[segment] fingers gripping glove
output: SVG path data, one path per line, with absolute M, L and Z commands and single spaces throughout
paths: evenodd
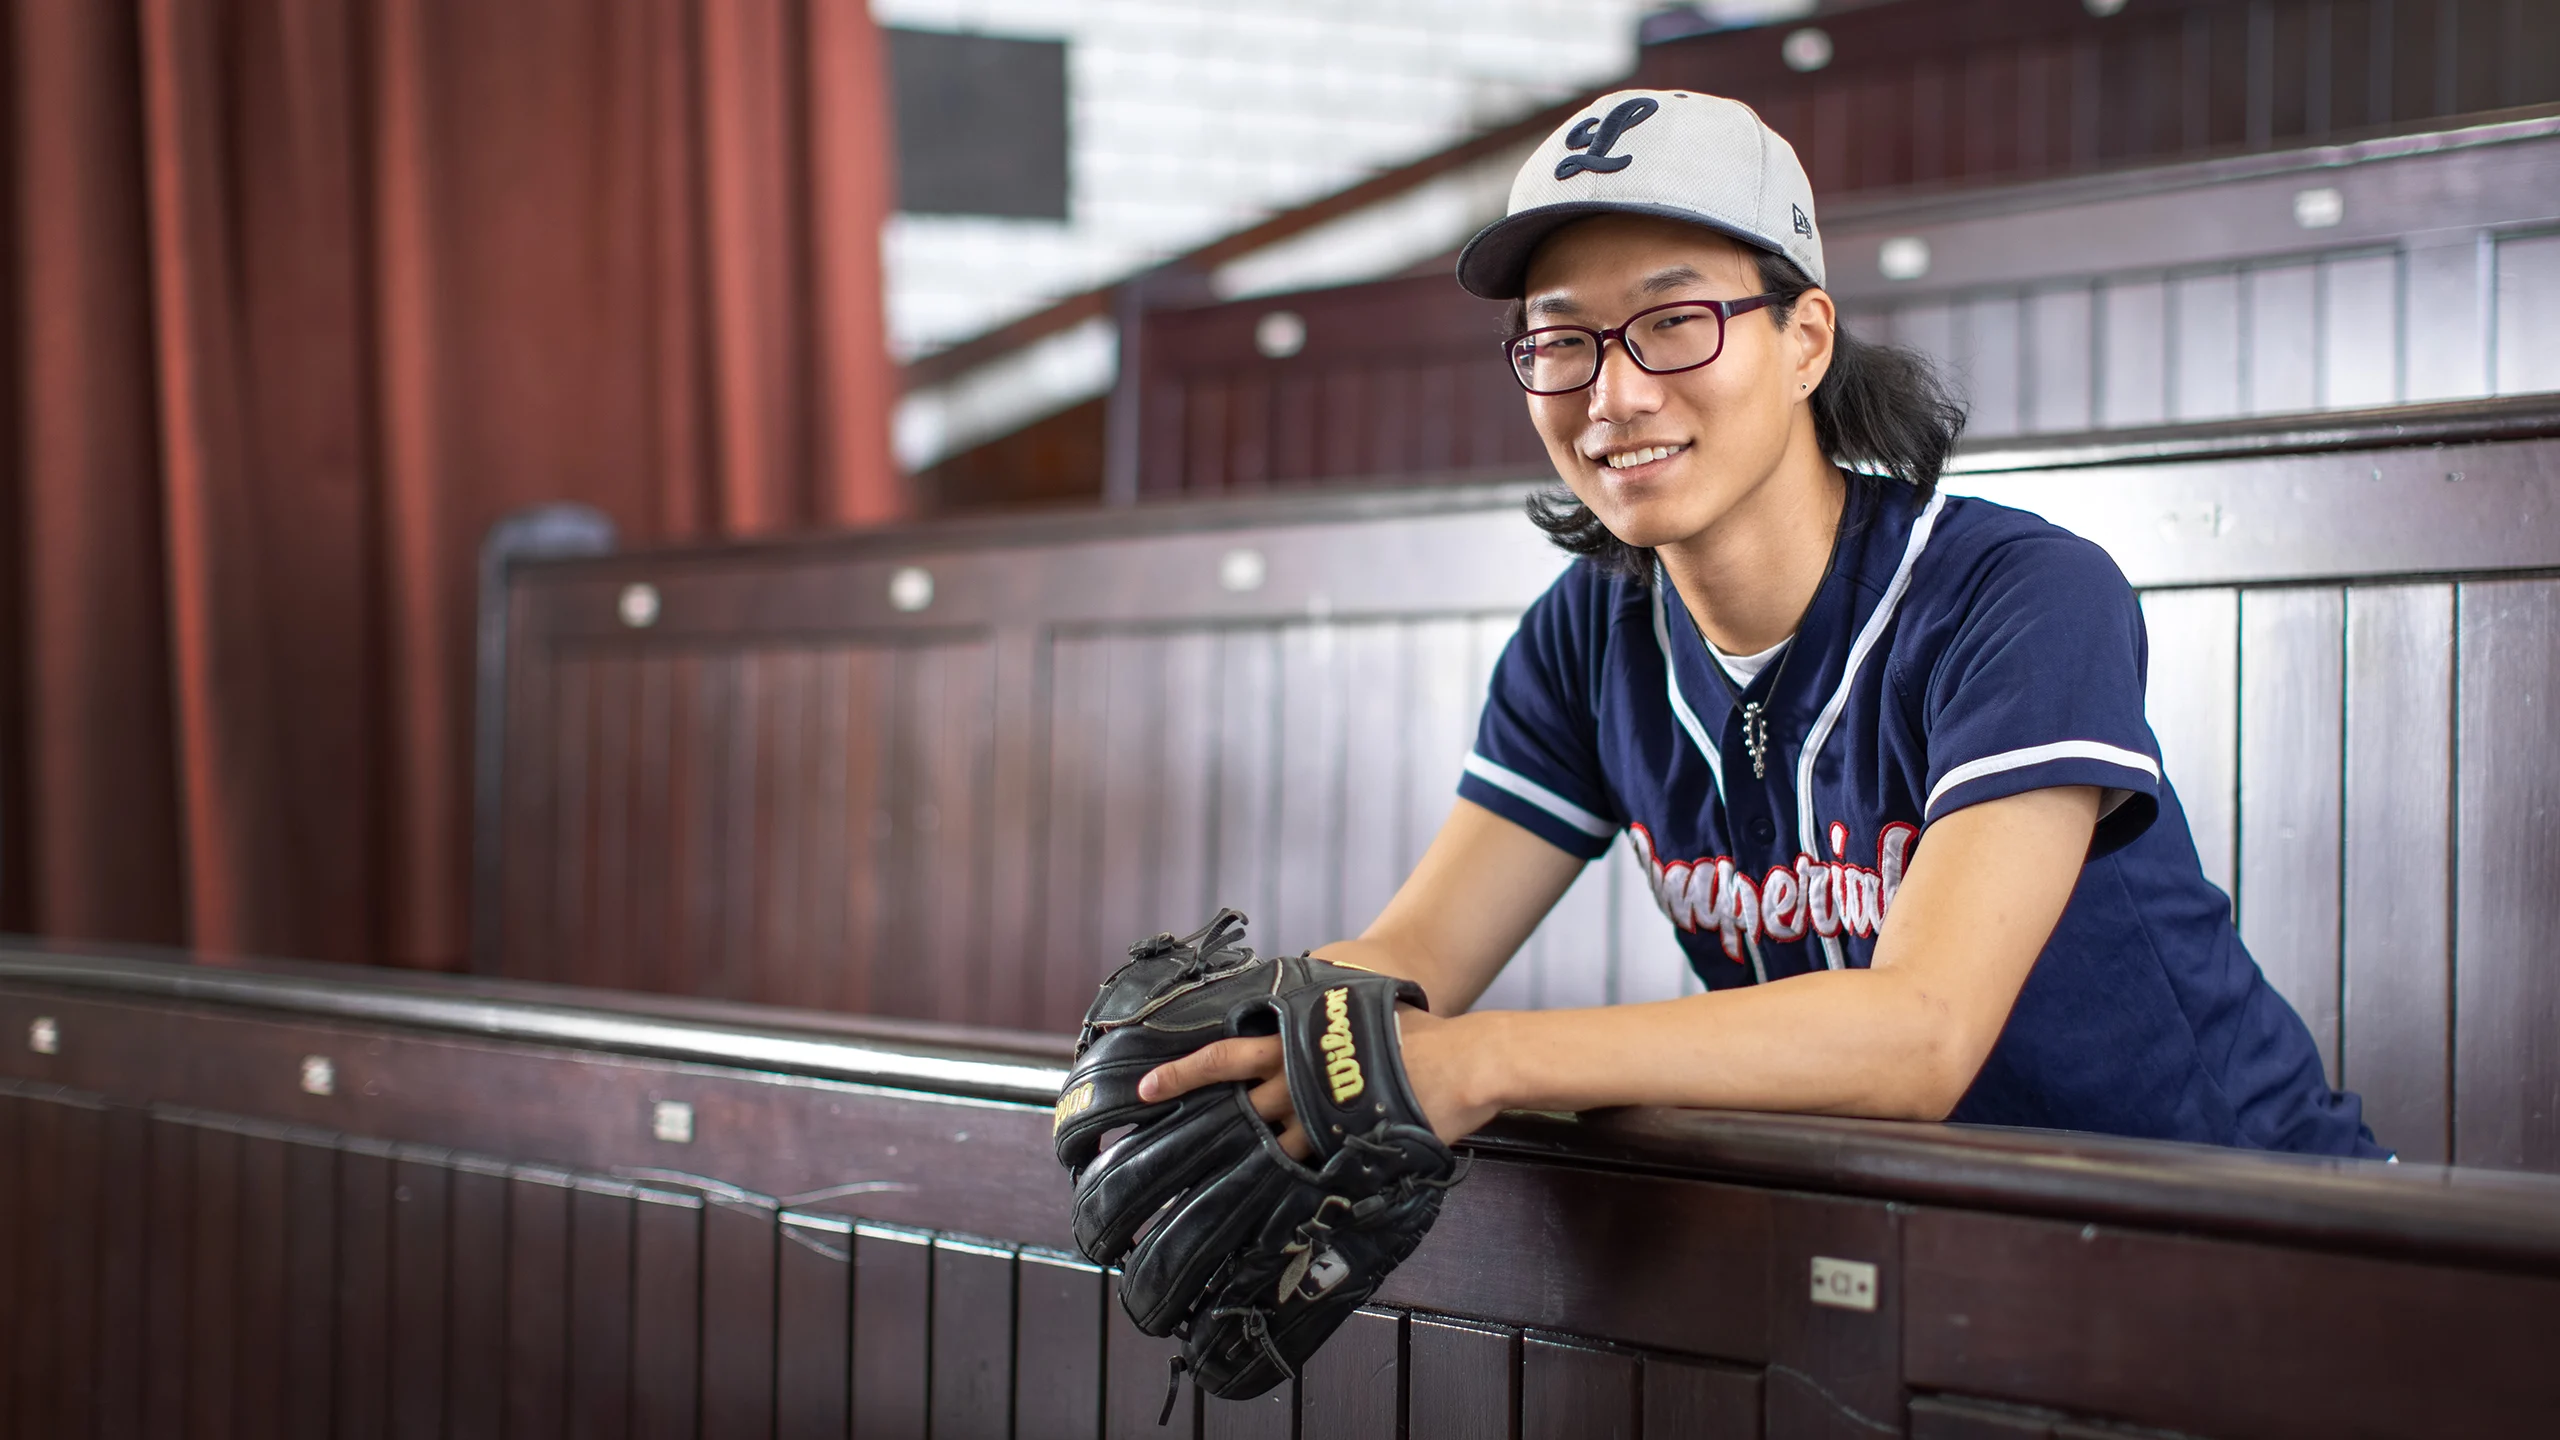
M 1228 1399 L 1259 1394 L 1291 1374 L 1420 1242 L 1457 1170 L 1453 1156 L 1432 1134 L 1405 1078 L 1394 1019 L 1397 1002 L 1426 1003 L 1414 983 L 1300 956 L 1261 960 L 1239 945 L 1244 917 L 1225 910 L 1199 933 L 1142 941 L 1093 1003 L 1058 1109 L 1056 1154 L 1075 1176 L 1074 1233 L 1088 1259 L 1124 1265 L 1121 1297 L 1133 1320 L 1146 1334 L 1184 1333 L 1184 1362 L 1208 1391 Z M 1150 1069 L 1228 1034 L 1279 1034 L 1293 1106 L 1314 1147 L 1308 1163 L 1291 1160 L 1251 1106 L 1245 1083 L 1212 1086 L 1154 1105 L 1136 1100 L 1136 1080 Z

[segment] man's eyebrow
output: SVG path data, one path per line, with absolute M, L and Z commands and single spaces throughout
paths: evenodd
M 1646 278 L 1638 288 L 1646 295 L 1655 295 L 1702 283 L 1704 277 L 1691 266 L 1683 264 L 1661 270 Z
M 1649 297 L 1704 283 L 1704 277 L 1692 266 L 1681 263 L 1656 272 L 1642 281 L 1637 288 L 1639 293 Z M 1579 316 L 1584 308 L 1567 295 L 1551 294 L 1537 297 L 1527 302 L 1524 313 L 1532 317 Z

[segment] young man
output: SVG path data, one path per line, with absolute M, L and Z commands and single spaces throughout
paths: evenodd
M 2143 713 L 2146 638 L 2135 595 L 2101 550 L 2030 515 L 1933 491 L 1962 419 L 1921 359 L 1845 335 L 1828 294 L 1811 190 L 1791 148 L 1738 102 L 1687 92 L 1619 92 L 1559 129 L 1519 173 L 1506 215 L 1470 242 L 1458 276 L 1474 294 L 1523 302 L 1506 354 L 1570 499 L 1532 506 L 1534 520 L 1582 558 L 1530 609 L 1500 663 L 1453 812 L 1413 874 L 1367 932 L 1318 954 L 1420 981 L 1438 1013 L 1404 1015 L 1404 1051 L 1415 1089 L 1443 1138 L 1466 1134 L 1502 1109 L 1661 1104 L 2026 1125 L 2380 1158 L 2355 1097 L 2329 1089 L 2308 1031 L 2240 946 L 2226 898 L 2207 882 Z M 1673 1001 L 1572 1011 L 1463 1013 L 1577 875 L 1624 828 L 1707 993 Z M 1274 1040 L 1234 1038 L 1156 1071 L 1144 1093 L 1159 1099 L 1205 1083 L 1250 1079 L 1261 1114 L 1288 1117 Z

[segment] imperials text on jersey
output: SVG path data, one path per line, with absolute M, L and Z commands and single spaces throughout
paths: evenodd
M 1846 861 L 1849 835 L 1847 825 L 1835 821 L 1826 828 L 1831 860 L 1799 852 L 1792 866 L 1773 867 L 1757 882 L 1728 856 L 1665 861 L 1644 824 L 1629 825 L 1629 835 L 1661 910 L 1685 933 L 1715 931 L 1729 960 L 1747 964 L 1749 943 L 1763 936 L 1780 941 L 1801 940 L 1805 935 L 1871 937 L 1879 927 L 1906 870 L 1918 827 L 1898 821 L 1883 826 L 1877 841 L 1878 864 L 1871 869 Z

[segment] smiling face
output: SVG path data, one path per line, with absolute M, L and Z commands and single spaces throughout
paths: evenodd
M 1599 377 L 1582 392 L 1528 398 L 1529 409 L 1559 476 L 1617 538 L 1638 548 L 1672 546 L 1695 538 L 1796 481 L 1812 483 L 1831 474 L 1816 442 L 1808 400 L 1830 361 L 1832 312 L 1827 295 L 1814 290 L 1801 297 L 1785 329 L 1764 309 L 1728 322 L 1722 352 L 1710 365 L 1671 374 L 1648 374 L 1611 342 Z M 1528 327 L 1574 323 L 1598 329 L 1617 326 L 1638 311 L 1680 300 L 1735 300 L 1762 292 L 1754 251 L 1702 227 L 1645 216 L 1603 215 L 1566 227 L 1539 247 L 1528 270 L 1525 297 Z

